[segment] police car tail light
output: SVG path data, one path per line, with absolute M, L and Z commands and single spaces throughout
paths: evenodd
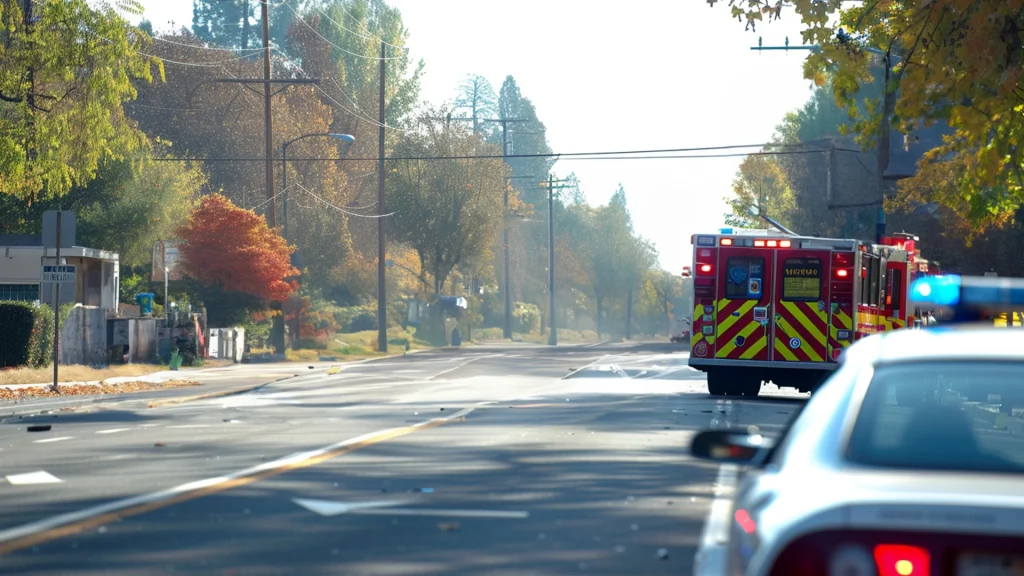
M 921 547 L 897 544 L 880 544 L 874 548 L 874 558 L 878 568 L 878 576 L 930 576 L 930 556 L 929 551 Z
M 845 545 L 836 549 L 829 559 L 828 576 L 879 576 L 875 561 L 868 549 L 859 545 Z

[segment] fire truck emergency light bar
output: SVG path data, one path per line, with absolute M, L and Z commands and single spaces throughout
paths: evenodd
M 922 304 L 939 307 L 978 310 L 993 312 L 1015 311 L 1024 308 L 1024 279 L 1018 279 L 987 277 L 965 277 L 958 275 L 938 275 L 920 278 L 911 284 L 910 299 Z

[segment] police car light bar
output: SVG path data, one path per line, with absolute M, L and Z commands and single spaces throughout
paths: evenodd
M 921 303 L 941 307 L 957 307 L 992 310 L 1018 310 L 1024 307 L 1024 279 L 985 277 L 963 277 L 959 275 L 939 275 L 920 278 L 912 283 L 910 293 L 911 300 Z

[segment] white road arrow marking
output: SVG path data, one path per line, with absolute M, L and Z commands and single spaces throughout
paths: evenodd
M 322 500 L 294 498 L 293 502 L 311 511 L 324 516 L 331 516 L 353 512 L 360 509 L 376 508 L 403 505 L 408 501 L 377 501 L 354 503 L 345 503 Z

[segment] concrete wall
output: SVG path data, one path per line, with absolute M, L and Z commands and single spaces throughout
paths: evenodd
M 74 307 L 61 327 L 60 333 L 59 358 L 61 364 L 106 365 L 106 311 L 98 307 L 88 307 L 79 305 Z

